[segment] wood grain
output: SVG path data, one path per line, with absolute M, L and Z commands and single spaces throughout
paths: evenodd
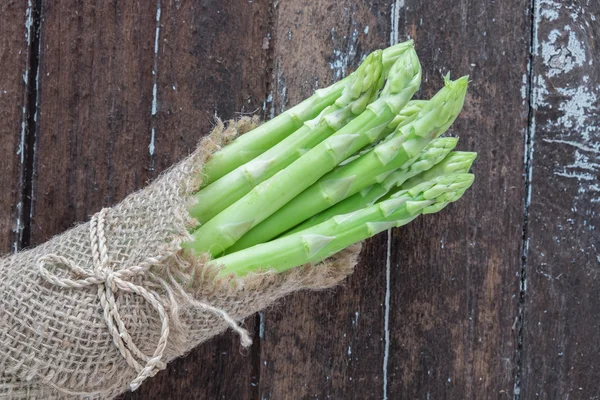
M 424 69 L 422 96 L 429 97 L 442 86 L 441 75 L 451 71 L 454 78 L 469 74 L 471 81 L 464 110 L 450 131 L 461 138 L 458 148 L 479 152 L 474 168 L 476 182 L 462 199 L 438 214 L 425 216 L 405 227 L 394 231 L 391 250 L 390 353 L 388 376 L 388 398 L 460 398 L 471 399 L 512 397 L 517 361 L 517 330 L 514 324 L 518 314 L 519 275 L 523 218 L 523 145 L 527 124 L 527 103 L 522 94 L 523 79 L 527 80 L 527 67 L 530 27 L 527 11 L 529 2 L 521 0 L 498 3 L 483 1 L 459 1 L 452 7 L 434 6 L 416 1 L 406 1 L 403 9 L 397 11 L 399 36 L 413 38 Z
M 216 114 L 223 119 L 238 118 L 240 112 L 252 112 L 260 109 L 265 99 L 267 74 L 267 50 L 263 44 L 267 37 L 269 5 L 267 0 L 224 2 L 214 0 L 198 2 L 183 2 L 175 1 L 161 2 L 158 48 L 156 63 L 157 104 L 152 119 L 152 127 L 155 133 L 153 155 L 155 174 L 168 167 L 195 149 L 200 138 L 210 130 Z M 242 351 L 238 335 L 228 332 L 198 347 L 184 358 L 177 360 L 136 392 L 128 394 L 122 398 L 157 399 L 173 398 L 182 399 L 245 399 L 256 398 L 258 379 L 258 339 L 249 351 Z M 249 318 L 244 325 L 251 331 L 255 331 L 254 318 Z
M 152 99 L 152 73 L 155 6 L 147 2 L 113 3 L 96 3 L 71 1 L 59 2 L 43 1 L 42 6 L 38 125 L 35 159 L 34 204 L 32 213 L 31 244 L 38 244 L 71 227 L 74 222 L 85 221 L 104 206 L 113 205 L 129 193 L 145 185 L 148 179 L 150 127 L 150 115 Z
M 26 151 L 25 144 L 27 135 L 29 110 L 27 91 L 29 80 L 28 70 L 29 64 L 28 58 L 31 40 L 31 25 L 27 25 L 28 21 L 28 8 L 24 1 L 5 1 L 0 4 L 0 139 L 0 241 L 0 254 L 15 250 L 20 247 L 20 238 L 23 227 L 23 191 L 25 171 Z
M 360 265 L 352 277 L 340 287 L 323 293 L 305 292 L 289 296 L 282 304 L 262 314 L 260 399 L 341 398 L 376 398 L 382 396 L 383 346 L 383 306 L 385 291 L 385 259 L 387 239 L 380 237 L 368 242 L 363 252 Z M 383 2 L 373 1 L 364 2 L 342 1 L 334 3 L 327 1 L 280 2 L 275 11 L 273 45 L 273 58 L 272 103 L 268 104 L 272 113 L 277 114 L 308 96 L 318 87 L 324 87 L 351 72 L 365 55 L 377 48 L 386 47 L 389 39 L 389 19 L 387 7 Z
M 528 209 L 527 249 L 525 258 L 522 393 L 522 398 L 561 399 L 595 399 L 600 397 L 600 348 L 597 341 L 600 325 L 600 238 L 597 231 L 600 226 L 600 62 L 600 4 L 594 0 L 539 3 L 535 11 L 535 31 L 532 74 L 534 78 L 531 98 L 532 112 L 529 149 L 530 201 Z
M 269 118 L 352 71 L 369 51 L 409 37 L 414 38 L 424 71 L 422 98 L 430 97 L 440 86 L 442 73 L 469 74 L 472 81 L 464 111 L 452 131 L 461 136 L 460 148 L 477 151 L 476 183 L 460 202 L 392 233 L 368 241 L 356 271 L 341 287 L 320 293 L 298 293 L 245 323 L 257 336 L 250 352 L 240 355 L 239 339 L 229 332 L 204 344 L 124 398 L 164 399 L 427 398 L 600 398 L 599 295 L 600 153 L 600 56 L 600 7 L 595 0 L 533 1 L 526 0 L 433 2 L 368 0 L 312 1 L 228 0 L 132 2 L 8 1 L 0 3 L 0 230 L 0 248 L 7 252 L 26 244 L 36 245 L 133 192 L 193 150 L 201 136 L 210 129 L 215 113 L 225 119 L 257 110 Z M 35 33 L 40 23 L 39 48 Z

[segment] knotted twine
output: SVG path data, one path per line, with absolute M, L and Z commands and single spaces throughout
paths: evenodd
M 230 327 L 238 333 L 244 346 L 252 344 L 249 335 L 237 322 L 270 305 L 280 297 L 302 288 L 319 289 L 333 286 L 349 274 L 356 262 L 360 246 L 354 246 L 317 265 L 307 265 L 282 274 L 263 272 L 251 274 L 243 279 L 233 277 L 217 278 L 218 268 L 206 266 L 207 256 L 196 257 L 182 251 L 181 244 L 191 239 L 190 231 L 198 224 L 186 213 L 193 202 L 192 194 L 201 182 L 199 171 L 208 157 L 235 136 L 253 128 L 257 121 L 247 117 L 224 126 L 219 120 L 212 133 L 203 139 L 197 151 L 162 175 L 145 189 L 131 195 L 114 207 L 102 209 L 87 223 L 78 226 L 38 247 L 0 260 L 0 398 L 20 399 L 27 398 L 112 398 L 129 388 L 134 390 L 146 379 L 154 375 L 169 362 Z
M 38 259 L 38 266 L 41 276 L 50 283 L 63 288 L 81 289 L 90 286 L 98 286 L 98 297 L 103 310 L 103 315 L 114 344 L 130 366 L 139 373 L 130 385 L 131 390 L 137 389 L 146 378 L 153 376 L 166 366 L 163 356 L 169 335 L 169 318 L 159 296 L 134 283 L 128 281 L 127 277 L 143 274 L 149 271 L 150 267 L 161 264 L 161 259 L 151 257 L 140 264 L 126 269 L 115 271 L 111 270 L 104 230 L 106 209 L 102 209 L 99 213 L 95 214 L 90 221 L 90 236 L 93 258 L 94 269 L 91 273 L 78 266 L 67 258 L 53 254 L 44 255 Z M 134 343 L 125 326 L 119 313 L 114 294 L 118 290 L 134 293 L 145 299 L 156 311 L 161 321 L 160 338 L 152 357 L 145 356 Z M 224 319 L 233 330 L 239 333 L 244 347 L 249 347 L 252 343 L 247 331 L 239 326 L 226 312 L 203 302 L 195 302 L 205 309 Z M 47 263 L 65 267 L 83 279 L 60 278 L 46 269 Z M 143 360 L 146 364 L 143 368 L 135 357 Z

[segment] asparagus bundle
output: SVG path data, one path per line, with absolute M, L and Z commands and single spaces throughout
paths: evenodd
M 205 183 L 195 195 L 197 202 L 189 213 L 201 223 L 185 247 L 196 254 L 208 253 L 214 259 L 210 264 L 223 266 L 221 274 L 243 275 L 262 268 L 281 271 L 310 262 L 316 262 L 354 243 L 378 233 L 376 227 L 404 225 L 418 215 L 440 210 L 460 197 L 473 181 L 472 175 L 466 175 L 474 159 L 474 153 L 451 152 L 459 139 L 438 137 L 448 130 L 463 108 L 468 82 L 467 76 L 452 81 L 447 74 L 444 86 L 431 100 L 410 100 L 420 85 L 421 69 L 412 41 L 370 54 L 355 72 L 343 80 L 319 92 L 298 106 L 305 120 L 294 130 L 290 121 L 301 121 L 296 107 L 242 137 L 215 154 L 204 169 Z M 251 148 L 255 156 L 250 160 L 236 155 L 228 168 L 220 168 L 221 177 L 211 163 L 223 163 L 223 154 Z M 322 93 L 332 93 L 328 104 L 311 120 L 307 109 L 324 103 Z M 389 210 L 390 204 L 399 204 L 400 199 L 405 201 L 403 211 L 389 219 L 382 209 Z M 364 213 L 366 220 L 358 219 L 356 225 L 340 224 L 340 218 L 347 220 L 348 213 Z M 274 122 L 277 118 L 287 122 L 285 136 Z M 445 188 L 435 199 L 428 196 Z M 413 192 L 419 188 L 428 193 Z
M 298 129 L 281 141 L 255 158 L 235 169 L 200 191 L 195 196 L 198 203 L 189 211 L 201 224 L 206 222 L 249 192 L 254 187 L 290 164 L 306 152 L 333 134 L 358 115 L 362 113 L 370 102 L 376 97 L 383 82 L 383 63 L 381 50 L 370 54 L 355 72 L 343 81 L 345 85 L 341 96 L 331 105 L 327 107 L 315 118 L 306 122 Z M 214 167 L 208 171 L 208 179 L 214 178 L 215 172 Z M 292 112 L 294 121 L 298 119 L 296 113 Z M 230 147 L 225 147 L 225 152 L 229 151 Z
M 214 256 L 221 253 L 236 242 L 247 232 L 272 214 L 316 181 L 324 174 L 361 149 L 379 139 L 381 133 L 407 103 L 420 86 L 421 70 L 414 48 L 409 47 L 392 66 L 386 83 L 377 100 L 367 106 L 366 110 L 335 133 L 311 149 L 294 162 L 254 188 L 246 195 L 201 226 L 193 234 L 195 239 L 189 246 L 198 253 L 208 252 Z
M 324 176 L 316 183 L 297 196 L 263 222 L 250 231 L 231 248 L 230 252 L 243 249 L 271 239 L 282 233 L 315 214 L 375 183 L 380 182 L 396 169 L 406 167 L 415 161 L 422 149 L 434 138 L 445 132 L 461 110 L 466 89 L 466 79 L 460 79 L 454 82 L 447 80 L 445 87 L 424 106 L 413 121 L 405 125 L 399 125 L 394 132 L 381 143 L 359 158 L 348 164 L 339 167 Z

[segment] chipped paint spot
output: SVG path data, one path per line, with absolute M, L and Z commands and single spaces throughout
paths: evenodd
M 556 91 L 565 97 L 565 101 L 559 105 L 559 110 L 563 112 L 562 116 L 558 118 L 557 125 L 578 131 L 582 135 L 584 142 L 589 141 L 593 132 L 598 132 L 598 127 L 588 124 L 589 117 L 597 113 L 597 107 L 594 106 L 597 101 L 597 97 L 594 93 L 590 92 L 589 87 L 581 86 L 576 88 L 557 88 Z
M 551 143 L 559 143 L 564 144 L 575 147 L 582 150 L 595 153 L 600 154 L 600 143 L 593 143 L 589 145 L 587 145 L 577 142 L 568 140 L 556 139 L 543 139 L 543 141 Z
M 527 99 L 528 89 L 528 74 L 526 73 L 524 73 L 522 77 L 521 97 L 524 103 Z
M 358 311 L 356 311 L 353 319 L 352 320 L 352 324 L 355 328 L 357 325 L 359 320 L 360 314 Z
M 542 0 L 538 3 L 540 4 L 539 16 L 548 20 L 549 21 L 555 21 L 559 16 L 558 9 L 560 9 L 560 4 L 552 0 Z
M 332 71 L 334 80 L 339 80 L 346 76 L 348 66 L 355 57 L 357 52 L 358 33 L 358 29 L 353 29 L 350 37 L 347 41 L 347 49 L 333 49 L 333 60 L 329 64 Z M 335 30 L 333 27 L 330 32 L 332 40 L 335 42 Z
M 259 336 L 260 340 L 264 340 L 265 336 L 265 320 L 264 311 L 263 313 L 262 311 L 258 313 L 259 317 Z
M 574 32 L 570 30 L 570 27 L 565 26 L 565 32 L 562 32 L 557 29 L 552 30 L 545 41 L 541 42 L 540 53 L 543 59 L 544 64 L 550 67 L 548 71 L 548 77 L 552 77 L 561 74 L 571 72 L 576 66 L 582 66 L 586 60 L 586 56 L 584 51 Z M 568 40 L 567 44 L 562 46 L 557 43 L 559 38 L 564 38 L 568 31 Z

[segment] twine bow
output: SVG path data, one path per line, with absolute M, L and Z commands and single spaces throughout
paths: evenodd
M 130 278 L 147 273 L 151 267 L 165 261 L 161 258 L 149 258 L 138 265 L 115 271 L 111 269 L 104 229 L 107 209 L 102 209 L 99 213 L 95 214 L 90 221 L 90 236 L 94 271 L 87 271 L 65 257 L 54 254 L 44 255 L 38 259 L 39 274 L 48 282 L 58 287 L 74 289 L 81 289 L 93 286 L 98 286 L 97 292 L 103 311 L 103 316 L 112 337 L 113 342 L 130 367 L 135 369 L 138 375 L 130 384 L 131 390 L 136 390 L 144 380 L 155 375 L 159 371 L 165 368 L 164 355 L 169 335 L 169 317 L 158 295 L 129 280 Z M 115 296 L 118 290 L 139 295 L 155 309 L 161 321 L 160 339 L 152 356 L 147 356 L 136 346 L 128 332 L 121 318 Z M 242 337 L 242 343 L 245 347 L 249 346 L 252 342 L 247 332 L 236 323 L 225 311 L 196 300 L 195 305 L 201 307 L 223 319 Z M 76 279 L 72 279 L 68 277 L 60 277 L 46 268 L 47 264 L 66 268 L 72 271 Z M 138 360 L 145 362 L 143 366 Z

